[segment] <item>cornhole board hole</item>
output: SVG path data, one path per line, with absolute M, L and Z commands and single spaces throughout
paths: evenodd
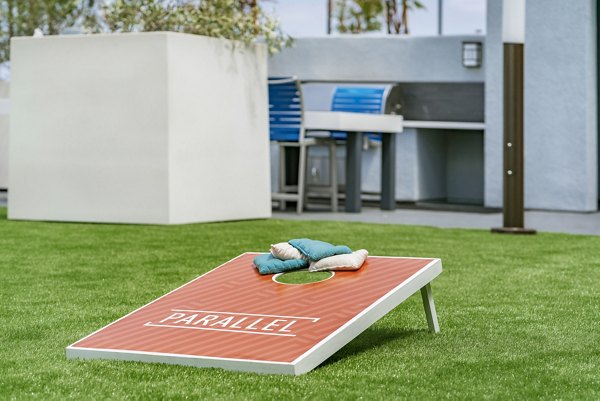
M 98 359 L 113 359 L 167 363 L 267 373 L 302 374 L 313 369 L 414 293 L 421 291 L 430 331 L 439 331 L 430 283 L 442 270 L 441 260 L 433 259 L 369 256 L 362 268 L 354 272 L 339 271 L 327 280 L 309 284 L 283 284 L 275 281 L 273 275 L 259 275 L 251 262 L 258 253 L 245 253 L 138 309 L 67 347 L 67 358 Z

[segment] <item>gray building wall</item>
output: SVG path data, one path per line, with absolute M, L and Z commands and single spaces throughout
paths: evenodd
M 464 36 L 422 37 L 369 37 L 359 36 L 300 38 L 296 40 L 295 46 L 271 58 L 269 62 L 269 76 L 298 76 L 301 80 L 310 82 L 303 85 L 306 110 L 329 110 L 334 87 L 341 82 L 384 83 L 390 82 L 411 83 L 410 96 L 421 96 L 425 104 L 418 104 L 419 110 L 412 110 L 414 114 L 435 115 L 432 110 L 419 109 L 429 106 L 433 108 L 444 107 L 447 120 L 449 110 L 458 107 L 451 115 L 468 114 L 470 110 L 474 110 L 475 119 L 466 121 L 481 121 L 483 117 L 482 106 L 469 108 L 467 104 L 448 98 L 446 104 L 440 105 L 445 96 L 454 95 L 453 90 L 442 92 L 437 97 L 435 91 L 448 83 L 469 84 L 473 83 L 483 85 L 484 75 L 483 68 L 465 68 L 462 64 L 462 41 L 474 41 L 484 42 L 484 36 Z M 396 200 L 413 201 L 436 199 L 448 199 L 456 201 L 483 204 L 483 132 L 463 134 L 447 130 L 407 129 L 397 140 Z M 374 146 L 363 152 L 362 190 L 366 192 L 380 192 L 380 147 Z M 326 151 L 315 149 L 311 151 L 311 167 L 308 178 L 309 182 L 326 181 L 327 174 Z M 470 99 L 468 93 L 474 93 L 468 84 L 458 90 L 460 99 Z M 344 183 L 343 160 L 339 159 L 338 166 L 340 183 Z M 278 171 L 272 167 L 272 185 L 276 187 Z M 272 146 L 272 163 L 276 164 L 277 150 Z M 339 149 L 341 159 L 343 155 L 343 147 Z M 424 88 L 419 94 L 419 85 Z
M 596 210 L 598 201 L 597 123 L 596 0 L 579 0 L 566 3 L 560 0 L 528 0 L 526 7 L 525 69 L 525 166 L 526 206 L 530 208 L 588 211 Z
M 503 202 L 503 189 L 502 176 L 503 154 L 502 150 L 503 132 L 503 58 L 502 35 L 502 1 L 496 0 L 487 0 L 486 42 L 484 51 L 485 69 L 485 120 L 486 126 L 484 148 L 484 179 L 485 183 L 484 190 L 484 205 L 488 207 L 501 207 Z
M 558 0 L 526 0 L 524 113 L 525 117 L 525 208 L 579 211 L 597 211 L 598 194 L 597 73 L 596 48 L 596 0 L 580 0 L 568 3 Z M 485 96 L 486 100 L 485 179 L 485 206 L 502 206 L 503 106 L 502 1 L 487 0 L 486 72 Z
M 418 200 L 442 194 L 449 200 L 474 199 L 471 190 L 481 193 L 482 203 L 488 207 L 501 207 L 503 188 L 503 81 L 502 0 L 487 0 L 487 36 L 403 37 L 342 37 L 304 38 L 297 40 L 296 46 L 272 58 L 269 63 L 269 74 L 273 76 L 297 75 L 301 80 L 347 82 L 453 83 L 485 82 L 485 136 L 451 134 L 445 137 L 430 135 L 424 130 L 415 131 L 415 137 L 406 136 L 406 147 L 417 155 L 413 181 L 417 184 L 408 188 L 409 193 L 397 193 L 398 200 Z M 525 88 L 525 204 L 526 208 L 578 211 L 597 211 L 599 178 L 598 157 L 597 47 L 596 0 L 587 0 L 565 3 L 559 0 L 526 0 Z M 461 42 L 474 39 L 484 43 L 483 68 L 465 69 L 461 62 Z M 324 109 L 330 100 L 316 96 L 307 95 L 307 108 Z M 365 190 L 377 189 L 376 168 L 370 168 L 372 175 L 366 175 Z M 425 155 L 436 163 L 424 165 Z M 405 171 L 398 169 L 397 174 L 409 174 Z
M 311 38 L 298 38 L 294 46 L 271 58 L 269 62 L 269 75 L 274 76 L 298 75 L 302 80 L 317 81 L 399 82 L 484 82 L 484 70 L 479 68 L 470 69 L 462 66 L 462 42 L 470 40 L 485 41 L 485 37 L 469 35 L 463 36 L 417 37 L 390 36 L 382 37 L 348 35 Z

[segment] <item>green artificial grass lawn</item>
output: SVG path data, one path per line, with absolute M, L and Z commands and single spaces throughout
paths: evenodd
M 270 220 L 175 226 L 147 226 L 6 221 L 6 209 L 0 209 L 0 399 L 149 399 L 234 399 L 255 400 L 320 399 L 329 400 L 352 399 L 476 399 L 600 399 L 600 237 L 547 234 L 516 236 L 491 234 L 486 231 L 332 222 L 305 222 Z M 300 376 L 264 375 L 170 365 L 115 361 L 81 361 L 65 359 L 65 346 L 243 252 L 267 250 L 270 244 L 296 237 L 308 237 L 369 250 L 372 255 L 440 257 L 445 271 L 432 284 L 441 330 L 440 335 L 429 334 L 419 293 L 414 295 L 310 373 Z

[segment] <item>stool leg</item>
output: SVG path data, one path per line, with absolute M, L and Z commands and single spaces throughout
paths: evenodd
M 298 197 L 297 204 L 297 212 L 298 214 L 302 213 L 304 205 L 304 193 L 306 185 L 306 168 L 307 154 L 307 150 L 306 146 L 301 144 L 299 151 L 299 157 L 298 180 L 298 188 L 297 193 Z
M 329 168 L 330 174 L 330 192 L 331 206 L 332 212 L 337 213 L 338 209 L 338 196 L 337 173 L 336 145 L 335 140 L 333 140 L 329 146 L 329 150 L 330 164 Z
M 309 172 L 310 148 L 308 145 L 306 148 L 306 157 L 305 155 L 306 161 L 305 174 L 304 178 L 305 182 L 303 193 L 303 204 L 305 208 L 308 203 L 308 188 Z
M 422 288 L 421 289 L 421 293 L 424 307 L 429 329 L 430 332 L 435 333 L 439 333 L 440 330 L 436 312 L 432 293 L 430 284 L 429 283 Z
M 278 193 L 285 193 L 286 181 L 285 157 L 286 149 L 284 146 L 279 146 L 279 188 Z M 279 209 L 283 211 L 286 209 L 286 200 L 279 200 Z

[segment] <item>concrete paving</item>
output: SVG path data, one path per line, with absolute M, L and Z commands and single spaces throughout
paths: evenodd
M 405 208 L 399 208 L 394 211 L 383 211 L 373 207 L 363 207 L 362 213 L 332 213 L 325 211 L 309 211 L 302 214 L 297 214 L 291 210 L 287 211 L 273 211 L 273 218 L 295 220 L 348 221 L 385 224 L 395 224 L 418 225 L 448 228 L 463 228 L 488 229 L 502 226 L 502 214 L 498 212 L 475 212 L 417 209 L 413 207 Z M 588 213 L 578 213 L 543 211 L 526 211 L 525 216 L 526 227 L 533 228 L 541 232 L 552 232 L 578 234 L 600 235 L 600 212 Z M 0 207 L 7 207 L 7 191 L 0 191 Z
M 383 211 L 376 208 L 364 207 L 361 213 L 340 213 L 316 212 L 306 212 L 299 215 L 291 211 L 273 211 L 273 218 L 296 220 L 308 220 L 349 221 L 388 224 L 401 224 L 430 226 L 448 228 L 467 228 L 488 229 L 502 226 L 502 213 L 498 212 L 486 213 L 451 211 L 423 210 L 411 208 L 407 209 L 398 209 L 394 211 Z M 600 212 L 590 213 L 577 213 L 542 211 L 526 211 L 525 216 L 525 223 L 526 227 L 535 229 L 541 232 L 553 232 L 579 234 L 600 235 Z

